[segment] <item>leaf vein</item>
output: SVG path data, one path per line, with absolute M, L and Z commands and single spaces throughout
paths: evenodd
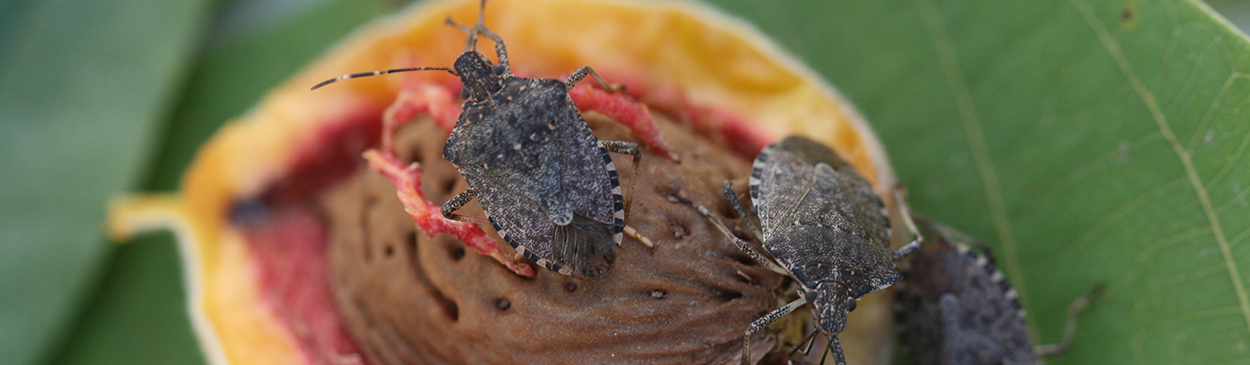
M 1221 170 L 1216 173 L 1208 183 L 1207 189 L 1209 189 L 1216 185 L 1227 173 L 1231 171 L 1233 167 L 1237 166 L 1236 162 L 1241 159 L 1248 145 L 1250 145 L 1250 133 L 1247 133 L 1243 138 L 1238 148 L 1233 155 L 1229 157 L 1222 167 Z M 1243 103 L 1250 101 L 1250 98 L 1244 99 Z
M 1241 79 L 1250 79 L 1250 75 L 1238 73 L 1234 73 L 1227 78 L 1224 84 L 1214 97 L 1211 104 L 1208 108 L 1186 147 L 1187 152 L 1192 153 L 1199 138 L 1202 134 L 1202 130 L 1206 129 L 1213 112 L 1219 108 L 1222 102 L 1222 96 L 1229 90 L 1236 80 Z
M 1225 265 L 1232 281 L 1234 291 L 1239 301 L 1239 309 L 1249 329 L 1250 327 L 1250 299 L 1242 282 L 1237 265 L 1232 256 L 1230 245 L 1226 239 L 1216 212 L 1213 208 L 1205 186 L 1201 181 L 1188 151 L 1180 144 L 1159 107 L 1152 92 L 1147 90 L 1122 52 L 1119 45 L 1095 14 L 1091 6 L 1084 0 L 1069 0 L 1080 12 L 1118 66 L 1132 87 L 1146 106 L 1160 131 L 1168 141 L 1181 163 L 1202 207 L 1216 239 L 1216 243 L 1221 251 Z

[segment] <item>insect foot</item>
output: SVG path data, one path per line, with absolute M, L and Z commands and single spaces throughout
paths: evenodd
M 903 280 L 898 284 L 896 308 L 902 343 L 911 353 L 912 361 L 916 365 L 995 364 L 1040 364 L 1038 355 L 1047 356 L 1064 352 L 1072 342 L 1079 313 L 1087 307 L 1101 290 L 1100 286 L 1073 302 L 1069 309 L 1067 327 L 1062 343 L 1035 347 L 1030 340 L 1025 324 L 1025 314 L 1014 291 L 1001 272 L 996 269 L 990 251 L 984 243 L 942 224 L 923 217 L 915 217 L 921 231 L 928 240 L 903 264 Z
M 740 203 L 730 181 L 724 183 L 724 194 L 751 232 L 762 241 L 766 256 L 735 235 L 706 208 L 680 196 L 676 200 L 693 206 L 728 239 L 757 262 L 775 272 L 792 277 L 799 286 L 800 297 L 751 323 L 745 331 L 741 364 L 751 364 L 750 335 L 792 312 L 804 304 L 811 303 L 818 330 L 830 339 L 825 351 L 831 351 L 838 364 L 845 364 L 837 334 L 845 330 L 847 315 L 856 308 L 858 299 L 867 293 L 886 288 L 901 279 L 893 260 L 905 252 L 894 253 L 889 250 L 891 230 L 888 212 L 881 200 L 872 190 L 872 186 L 833 151 L 815 141 L 802 137 L 788 137 L 764 148 L 756 157 L 749 180 L 751 198 L 761 224 L 756 227 Z

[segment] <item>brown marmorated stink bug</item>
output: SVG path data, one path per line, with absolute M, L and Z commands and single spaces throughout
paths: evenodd
M 888 287 L 902 278 L 893 261 L 918 248 L 919 239 L 894 252 L 889 251 L 891 228 L 887 209 L 868 183 L 832 150 L 810 139 L 792 136 L 767 146 L 756 157 L 749 180 L 751 198 L 763 230 L 755 226 L 740 203 L 730 181 L 724 184 L 725 194 L 751 232 L 762 241 L 763 247 L 774 259 L 768 258 L 737 237 L 701 204 L 695 206 L 717 229 L 756 261 L 774 271 L 792 277 L 801 290 L 799 298 L 756 320 L 747 327 L 743 345 L 742 364 L 750 363 L 749 341 L 751 334 L 782 318 L 807 302 L 812 304 L 818 331 L 813 331 L 803 342 L 808 344 L 804 352 L 809 352 L 816 333 L 823 332 L 830 339 L 826 351 L 832 351 L 838 364 L 845 364 L 837 334 L 844 330 L 848 313 L 854 310 L 858 299 L 865 294 Z M 681 202 L 694 205 L 687 198 L 675 197 Z
M 942 224 L 917 215 L 914 219 L 927 241 L 908 259 L 901 263 L 903 280 L 898 283 L 896 308 L 902 343 L 909 352 L 915 365 L 1041 364 L 1038 357 L 1063 353 L 1069 346 L 1075 334 L 1077 315 L 1088 306 L 1101 290 L 1101 286 L 1073 302 L 1069 308 L 1065 336 L 1060 344 L 1033 346 L 1024 323 L 1025 313 L 1017 299 L 1016 294 L 1001 272 L 995 269 L 992 253 L 984 243 Z
M 461 97 L 466 100 L 463 110 L 445 145 L 444 157 L 453 164 L 469 184 L 469 188 L 453 197 L 441 207 L 442 215 L 453 220 L 476 221 L 453 213 L 477 196 L 494 229 L 521 254 L 553 271 L 595 278 L 606 276 L 615 259 L 615 248 L 621 244 L 629 203 L 623 201 L 618 174 L 608 152 L 633 155 L 633 169 L 637 171 L 642 153 L 634 143 L 622 141 L 600 141 L 593 135 L 568 92 L 589 74 L 608 92 L 619 92 L 623 86 L 609 84 L 589 66 L 582 67 L 565 80 L 518 77 L 512 74 L 503 40 L 484 25 L 484 0 L 476 24 L 470 28 L 447 19 L 447 23 L 469 33 L 464 50 L 452 67 L 416 67 L 349 74 L 319 83 L 314 89 L 339 80 L 408 71 L 443 70 L 458 76 L 462 82 Z M 475 50 L 478 34 L 494 40 L 499 63 L 495 64 Z M 650 241 L 640 237 L 640 242 L 650 246 Z

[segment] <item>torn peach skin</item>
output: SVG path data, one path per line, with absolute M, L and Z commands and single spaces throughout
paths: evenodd
M 345 73 L 408 66 L 449 66 L 465 45 L 463 33 L 442 23 L 447 16 L 464 21 L 477 18 L 476 1 L 433 1 L 420 4 L 360 29 L 292 78 L 272 89 L 251 112 L 226 124 L 201 150 L 185 174 L 178 193 L 123 197 L 112 204 L 108 225 L 110 235 L 121 242 L 150 229 L 165 228 L 175 231 L 181 251 L 191 320 L 207 359 L 214 364 L 254 364 L 364 363 L 356 344 L 338 322 L 328 281 L 324 250 L 325 231 L 302 201 L 340 180 L 365 162 L 361 153 L 372 147 L 391 144 L 386 137 L 397 125 L 383 126 L 383 120 L 407 120 L 424 113 L 448 131 L 458 116 L 458 79 L 441 72 L 421 72 L 348 81 L 315 91 L 307 89 L 321 80 Z M 689 121 L 698 129 L 748 158 L 769 142 L 791 133 L 804 134 L 830 145 L 874 183 L 879 194 L 887 192 L 896 182 L 882 147 L 861 116 L 833 88 L 745 24 L 697 4 L 632 1 L 548 0 L 491 0 L 485 23 L 507 42 L 512 68 L 522 75 L 557 77 L 589 64 L 610 82 L 627 84 L 627 97 L 583 84 L 571 91 L 579 108 L 601 111 L 630 127 L 656 153 L 665 154 L 665 140 L 649 122 L 649 109 Z M 864 299 L 841 337 L 850 364 L 874 364 L 887 362 L 890 313 L 883 294 Z M 382 153 L 373 153 L 368 161 L 398 184 L 400 199 L 419 199 L 416 175 L 416 166 L 404 166 Z M 441 216 L 431 216 L 426 234 L 437 234 L 432 227 L 442 227 L 478 251 L 508 264 L 513 259 L 493 242 L 482 241 L 481 228 L 463 225 L 442 226 Z M 510 268 L 520 275 L 533 275 L 533 268 L 521 261 Z M 409 205 L 442 204 L 412 200 Z M 893 207 L 892 194 L 881 194 Z M 488 39 L 479 49 L 491 50 Z

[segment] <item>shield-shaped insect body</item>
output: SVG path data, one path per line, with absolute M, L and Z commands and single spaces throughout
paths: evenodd
M 749 340 L 752 333 L 783 317 L 802 305 L 810 302 L 819 331 L 813 331 L 811 341 L 817 332 L 824 332 L 829 338 L 829 349 L 843 364 L 841 347 L 836 335 L 845 329 L 847 314 L 855 309 L 857 299 L 870 292 L 886 288 L 901 279 L 893 260 L 909 252 L 917 242 L 892 253 L 889 248 L 891 229 L 888 213 L 885 206 L 869 184 L 833 151 L 815 141 L 801 137 L 788 137 L 765 148 L 757 155 L 749 181 L 752 200 L 762 227 L 755 227 L 728 181 L 725 185 L 725 195 L 772 258 L 768 258 L 734 235 L 701 205 L 697 209 L 739 247 L 763 265 L 793 278 L 799 287 L 800 298 L 753 322 L 747 329 L 742 360 L 744 364 L 750 362 Z
M 602 277 L 615 259 L 614 247 L 620 243 L 624 224 L 623 205 L 618 176 L 607 149 L 593 135 L 569 97 L 564 83 L 556 80 L 510 77 L 503 81 L 502 87 L 481 100 L 469 100 L 445 147 L 443 156 L 454 164 L 469 183 L 471 193 L 479 199 L 493 226 L 507 242 L 531 259 L 548 268 L 566 274 L 573 273 L 589 277 Z M 455 207 L 445 207 L 444 212 L 451 212 Z

